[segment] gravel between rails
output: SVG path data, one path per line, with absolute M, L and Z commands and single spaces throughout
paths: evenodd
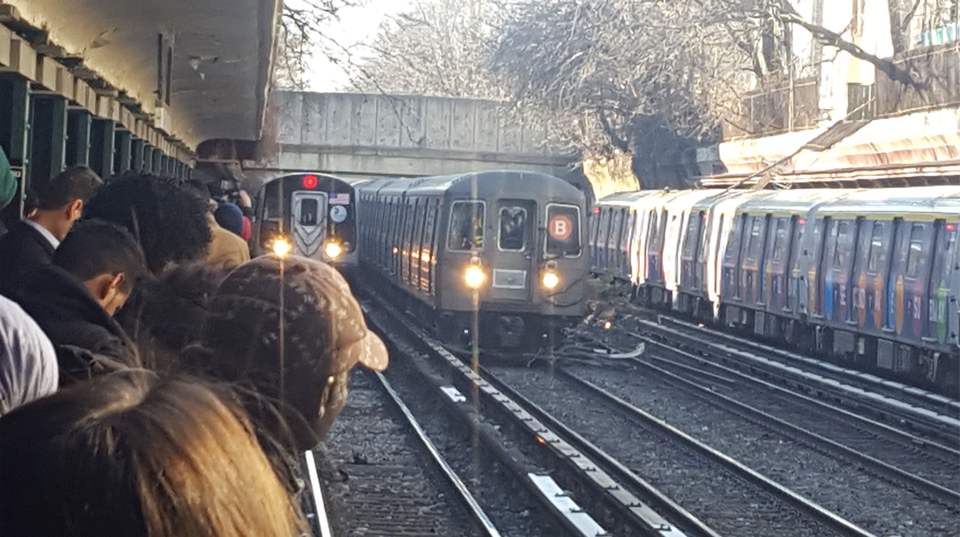
M 960 535 L 960 518 L 957 511 L 921 497 L 892 483 L 823 453 L 791 438 L 785 437 L 762 426 L 747 422 L 694 396 L 675 389 L 671 384 L 644 376 L 640 372 L 584 367 L 578 367 L 567 370 L 600 386 L 642 408 L 787 487 L 792 489 L 876 535 L 914 537 Z
M 960 459 L 950 460 L 902 437 L 874 432 L 856 420 L 830 411 L 813 404 L 800 401 L 790 396 L 763 389 L 741 380 L 733 380 L 734 384 L 712 383 L 697 379 L 692 380 L 726 396 L 780 418 L 807 430 L 824 436 L 865 454 L 953 490 L 960 490 Z M 690 374 L 683 371 L 673 371 L 688 379 Z M 655 365 L 663 367 L 663 363 L 655 361 Z
M 671 439 L 651 431 L 617 407 L 588 394 L 572 383 L 543 370 L 498 367 L 491 370 L 494 374 L 639 474 L 719 533 L 730 536 L 779 536 L 802 537 L 836 535 L 833 531 L 816 523 L 787 505 Z M 609 371 L 615 376 L 624 376 L 622 372 Z
M 320 450 L 320 470 L 332 530 L 337 536 L 434 534 L 455 537 L 472 537 L 480 534 L 472 523 L 470 516 L 453 489 L 436 468 L 400 413 L 393 406 L 380 384 L 371 374 L 358 369 L 351 377 L 351 386 L 348 402 Z
M 493 463 L 494 456 L 484 452 L 470 424 L 451 418 L 434 397 L 424 395 L 432 393 L 422 386 L 422 378 L 403 360 L 392 360 L 387 376 L 449 465 L 458 473 L 502 535 L 520 537 L 561 537 L 569 535 L 568 531 L 554 522 L 555 518 L 543 506 L 514 476 L 503 473 L 508 471 Z M 400 350 L 419 364 L 421 368 L 431 372 L 434 382 L 444 385 L 444 373 L 437 370 L 432 362 L 414 349 L 399 345 Z

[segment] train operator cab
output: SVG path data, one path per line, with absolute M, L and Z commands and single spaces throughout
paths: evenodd
M 472 330 L 472 311 L 480 310 L 480 333 L 504 346 L 511 347 L 536 341 L 546 325 L 561 325 L 561 320 L 581 318 L 585 310 L 584 289 L 589 268 L 584 246 L 584 195 L 572 185 L 556 177 L 527 172 L 495 171 L 456 176 L 374 181 L 359 186 L 362 215 L 373 227 L 364 226 L 363 262 L 412 298 L 411 309 L 423 308 L 422 315 L 434 317 L 440 334 L 454 340 Z
M 327 175 L 305 173 L 289 175 L 272 180 L 264 185 L 257 196 L 256 220 L 252 240 L 252 247 L 255 255 L 274 253 L 281 255 L 293 254 L 329 263 L 339 267 L 353 267 L 357 265 L 357 226 L 354 189 L 352 185 L 339 179 Z

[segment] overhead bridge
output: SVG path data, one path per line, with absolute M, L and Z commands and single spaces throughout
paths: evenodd
M 244 161 L 244 174 L 264 180 L 286 173 L 305 171 L 323 172 L 346 178 L 405 177 L 440 175 L 497 169 L 527 170 L 567 176 L 576 160 L 574 155 L 552 152 L 544 148 L 544 131 L 519 124 L 495 101 L 416 96 L 372 94 L 275 92 L 270 99 L 264 140 L 275 139 L 274 147 L 263 141 L 261 154 L 269 155 L 257 161 Z

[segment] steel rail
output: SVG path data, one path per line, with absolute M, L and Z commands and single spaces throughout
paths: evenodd
M 638 321 L 644 326 L 674 340 L 680 338 L 706 352 L 724 357 L 777 376 L 791 383 L 809 387 L 818 392 L 827 393 L 873 409 L 882 415 L 893 416 L 921 427 L 942 438 L 960 438 L 960 421 L 937 412 L 900 401 L 892 397 L 873 392 L 836 380 L 798 369 L 798 368 L 723 344 L 706 341 L 691 334 L 668 328 L 649 321 Z M 631 335 L 645 341 L 653 341 L 640 334 L 631 333 Z
M 741 338 L 707 327 L 701 327 L 696 324 L 668 315 L 660 314 L 660 320 L 719 339 L 732 342 L 745 347 L 780 357 L 790 362 L 800 363 L 823 371 L 859 381 L 877 387 L 886 392 L 904 396 L 929 406 L 947 417 L 960 416 L 960 401 L 910 385 L 876 376 L 866 372 L 845 368 L 839 365 L 771 346 L 763 343 Z
M 639 365 L 686 387 L 690 391 L 724 407 L 740 417 L 772 428 L 788 435 L 800 438 L 812 443 L 824 446 L 831 451 L 889 478 L 898 480 L 950 505 L 960 505 L 960 492 L 955 491 L 848 447 L 831 439 L 803 428 L 712 390 L 655 365 L 637 360 Z
M 906 431 L 852 412 L 834 405 L 788 389 L 720 364 L 713 362 L 702 357 L 638 335 L 645 343 L 664 349 L 669 352 L 708 366 L 755 385 L 819 408 L 825 411 L 859 423 L 861 427 L 872 430 L 874 434 L 897 436 L 901 441 L 933 451 L 940 457 L 946 460 L 960 461 L 960 450 L 926 439 L 920 438 Z M 697 373 L 703 373 L 702 370 L 659 357 L 652 357 L 651 360 L 661 361 L 682 368 L 688 368 Z
M 621 408 L 651 427 L 670 437 L 674 438 L 706 458 L 720 464 L 737 475 L 771 494 L 840 534 L 858 537 L 875 537 L 873 534 L 803 496 L 772 480 L 723 453 L 705 444 L 654 416 L 594 384 L 570 374 L 560 369 L 561 374 Z
M 432 460 L 450 483 L 457 491 L 461 500 L 468 509 L 470 514 L 484 535 L 491 537 L 500 537 L 500 533 L 463 481 L 446 461 L 429 438 L 421 425 L 396 391 L 382 373 L 376 372 L 376 377 L 395 405 L 400 410 L 415 433 L 421 443 L 430 455 Z
M 641 477 L 584 437 L 564 424 L 526 397 L 508 385 L 488 370 L 481 369 L 484 378 L 513 400 L 519 403 L 529 412 L 540 420 L 548 424 L 554 431 L 558 431 L 569 442 L 595 459 L 602 461 L 604 469 L 641 492 L 654 507 L 666 513 L 668 518 L 681 527 L 690 535 L 696 535 L 708 537 L 722 537 L 718 533 Z
M 482 398 L 483 403 L 497 409 L 502 415 L 511 417 L 514 425 L 561 464 L 556 466 L 569 468 L 598 495 L 591 501 L 606 513 L 617 513 L 619 524 L 628 529 L 630 534 L 655 535 L 663 537 L 684 537 L 684 533 L 621 486 L 593 460 L 582 453 L 487 381 L 439 343 L 428 336 L 407 316 L 401 313 L 377 293 L 367 289 L 368 294 L 390 318 L 390 322 L 401 328 L 427 353 L 459 377 L 458 383 L 471 389 Z M 546 477 L 529 473 L 523 477 L 524 485 L 536 487 L 541 501 L 561 516 L 561 522 L 571 531 L 584 535 L 580 518 L 588 514 L 580 509 L 571 511 L 564 505 L 564 498 L 559 498 L 540 482 Z M 387 344 L 397 346 L 397 335 L 375 316 L 371 316 L 371 324 L 388 340 Z M 481 426 L 481 438 L 488 444 L 496 441 L 487 439 Z M 476 413 L 477 409 L 471 407 L 470 412 Z M 497 446 L 491 445 L 491 449 L 497 450 Z M 507 449 L 500 448 L 508 456 Z M 512 467 L 508 459 L 505 464 Z

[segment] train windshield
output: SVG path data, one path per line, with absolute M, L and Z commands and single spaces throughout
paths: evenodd
M 577 257 L 581 253 L 580 230 L 580 207 L 569 205 L 550 205 L 547 209 L 547 233 L 545 250 L 548 256 L 556 256 Z
M 479 201 L 457 201 L 452 204 L 448 242 L 448 249 L 454 251 L 464 251 L 483 249 L 484 203 Z
M 524 207 L 510 206 L 500 208 L 499 235 L 499 249 L 507 251 L 523 251 L 526 247 L 526 231 L 527 211 Z

